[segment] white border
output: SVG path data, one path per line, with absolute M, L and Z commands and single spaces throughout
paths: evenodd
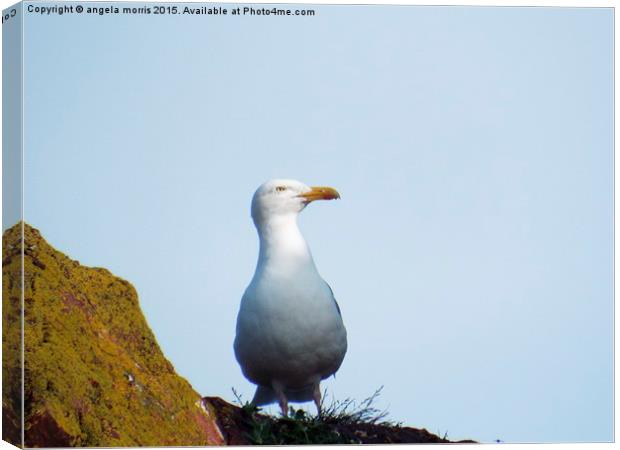
M 537 7 L 607 7 L 616 8 L 618 2 L 614 0 L 592 0 L 588 1 L 566 0 L 547 0 L 535 1 L 531 0 L 493 1 L 486 1 L 482 0 L 472 1 L 429 0 L 422 1 L 408 0 L 375 1 L 353 0 L 339 0 L 335 1 L 323 0 L 303 1 L 297 0 L 266 2 L 268 1 L 248 0 L 243 1 L 225 0 L 212 3 L 279 3 L 302 4 L 326 4 L 375 5 L 416 5 L 439 6 L 464 6 Z M 537 447 L 577 450 L 613 448 L 616 444 L 537 444 Z M 485 448 L 494 449 L 504 446 L 517 450 L 531 447 L 532 444 L 482 444 Z M 618 193 L 615 181 L 615 174 L 618 170 L 618 161 L 614 158 L 614 236 L 618 230 L 618 222 L 616 218 L 615 200 Z M 618 36 L 614 34 L 614 76 L 617 72 L 617 65 L 616 50 L 618 46 Z M 616 91 L 614 88 L 614 156 L 615 154 L 615 131 L 617 127 L 615 108 L 617 97 Z M 0 9 L 4 9 L 18 2 L 9 0 L 0 0 Z M 614 237 L 614 298 L 615 300 L 616 260 L 616 242 Z M 16 448 L 4 441 L 0 441 L 0 450 Z M 384 448 L 392 450 L 403 446 L 396 447 L 385 445 L 379 445 L 372 448 Z M 418 445 L 414 448 L 437 448 L 436 444 L 428 445 Z M 618 416 L 614 413 L 614 437 L 618 424 Z M 472 444 L 451 444 L 450 447 L 462 448 Z M 176 3 L 169 1 L 153 0 L 148 3 Z M 616 361 L 614 357 L 614 380 L 617 379 Z M 0 107 L 0 131 L 2 122 L 2 113 Z M 0 52 L 1 54 L 2 33 L 0 33 Z M 614 381 L 614 400 L 617 398 Z M 0 210 L 2 205 L 0 183 Z M 618 317 L 614 307 L 614 320 Z M 289 446 L 293 448 L 308 448 L 306 447 Z M 0 160 L 0 175 L 1 173 L 1 158 Z M 614 345 L 614 355 L 617 346 Z M 2 96 L 0 91 L 0 105 Z M 615 344 L 617 343 L 614 332 Z M 0 70 L 0 81 L 2 75 Z M 614 401 L 614 412 L 616 402 Z

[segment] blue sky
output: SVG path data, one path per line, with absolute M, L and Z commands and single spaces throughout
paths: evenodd
M 460 439 L 515 442 L 606 441 L 613 439 L 612 311 L 613 14 L 611 9 L 341 6 L 316 6 L 315 17 L 26 15 L 24 40 L 25 216 L 57 248 L 88 265 L 105 267 L 136 285 L 143 310 L 165 354 L 200 393 L 232 399 L 231 386 L 250 399 L 254 388 L 241 374 L 231 350 L 238 304 L 256 264 L 258 243 L 248 210 L 252 193 L 265 179 L 284 177 L 338 188 L 342 201 L 310 205 L 299 220 L 321 274 L 333 287 L 349 332 L 349 351 L 337 378 L 324 383 L 333 397 L 362 399 L 384 385 L 378 406 L 389 409 L 391 419 Z

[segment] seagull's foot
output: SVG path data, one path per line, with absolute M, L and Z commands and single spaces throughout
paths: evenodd
M 279 401 L 279 404 L 281 409 L 281 413 L 283 417 L 288 417 L 288 403 L 285 399 L 284 401 Z
M 272 387 L 276 394 L 278 399 L 279 406 L 280 406 L 283 417 L 288 417 L 288 400 L 284 392 L 284 387 L 279 383 L 273 381 Z
M 317 409 L 317 413 L 319 418 L 321 418 L 322 412 L 321 403 L 321 399 L 320 382 L 317 382 L 313 387 L 313 399 Z

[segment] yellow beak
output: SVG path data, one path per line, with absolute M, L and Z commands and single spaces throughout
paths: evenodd
M 304 198 L 308 203 L 317 200 L 331 200 L 340 198 L 340 194 L 334 188 L 321 186 L 315 186 L 310 188 L 312 189 L 305 193 L 298 195 Z

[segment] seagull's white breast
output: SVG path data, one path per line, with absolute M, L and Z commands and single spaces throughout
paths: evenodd
M 319 275 L 310 259 L 309 263 L 297 267 L 281 264 L 260 263 L 255 276 L 243 295 L 237 323 L 237 334 L 235 342 L 235 353 L 246 377 L 257 384 L 268 386 L 275 380 L 292 389 L 298 389 L 326 378 L 336 372 L 343 360 L 347 347 L 346 332 L 331 289 Z

